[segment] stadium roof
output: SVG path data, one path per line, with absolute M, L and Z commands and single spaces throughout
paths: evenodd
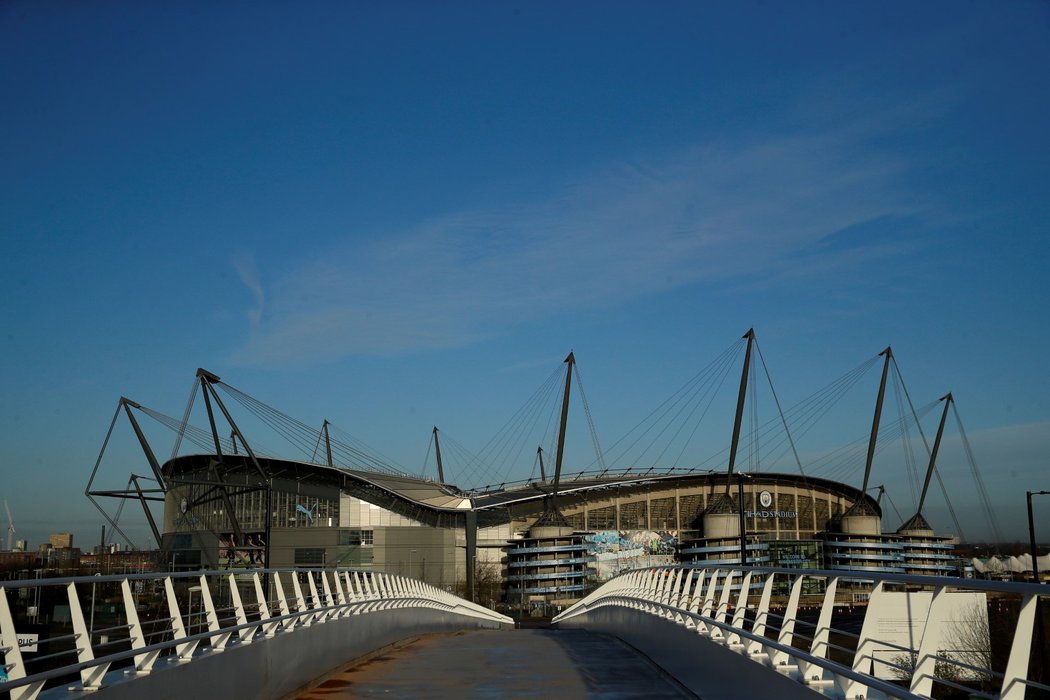
M 275 478 L 306 478 L 335 485 L 344 477 L 380 489 L 395 497 L 423 507 L 446 512 L 464 512 L 472 510 L 491 510 L 531 501 L 540 502 L 553 491 L 553 485 L 548 482 L 533 481 L 467 492 L 455 486 L 416 476 L 350 469 L 297 461 L 259 457 L 260 466 Z M 722 472 L 674 471 L 636 473 L 627 471 L 614 474 L 570 475 L 562 479 L 558 489 L 559 495 L 579 495 L 606 490 L 658 485 L 664 482 L 718 482 L 727 476 Z M 758 483 L 793 482 L 840 494 L 857 502 L 860 495 L 859 489 L 839 482 L 796 474 L 764 473 L 741 474 L 740 478 Z M 202 470 L 210 461 L 218 461 L 216 455 L 188 455 L 178 457 L 166 463 L 162 469 L 178 481 L 178 472 Z M 221 460 L 227 470 L 234 469 L 239 476 L 245 468 L 254 471 L 245 455 L 224 455 Z M 877 505 L 869 497 L 870 505 L 878 511 Z

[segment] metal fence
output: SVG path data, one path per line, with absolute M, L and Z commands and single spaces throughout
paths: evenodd
M 0 652 L 3 656 L 0 692 L 15 700 L 33 700 L 46 688 L 63 686 L 75 691 L 100 689 L 108 672 L 121 671 L 124 677 L 149 674 L 157 663 L 188 663 L 199 656 L 351 616 L 405 608 L 426 608 L 496 625 L 513 624 L 513 620 L 418 580 L 378 572 L 353 570 L 258 569 L 156 574 L 96 576 L 0 582 Z
M 789 676 L 828 696 L 850 698 L 988 697 L 1014 700 L 1050 692 L 1050 686 L 1028 678 L 1034 650 L 1044 665 L 1047 645 L 1038 611 L 1039 596 L 1050 595 L 1046 585 L 890 574 L 757 567 L 707 568 L 668 567 L 638 570 L 616 577 L 553 619 L 555 623 L 587 627 L 587 614 L 609 605 L 635 609 L 696 631 L 698 636 L 730 649 L 773 671 Z

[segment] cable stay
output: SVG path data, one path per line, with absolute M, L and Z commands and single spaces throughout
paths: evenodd
M 426 478 L 426 472 L 429 461 L 430 451 L 434 443 L 434 438 L 435 434 L 433 432 L 430 438 L 427 443 L 427 448 L 426 452 L 424 456 L 423 464 L 422 468 L 420 472 L 420 478 Z M 436 425 L 434 428 L 436 429 Z
M 187 440 L 198 447 L 203 451 L 207 451 L 212 447 L 213 441 L 211 434 L 206 430 L 143 406 L 136 406 L 137 409 L 160 424 L 176 433 L 179 440 Z M 233 454 L 237 451 L 233 438 L 222 438 L 221 443 L 223 452 Z M 175 454 L 172 459 L 179 455 Z
M 797 438 L 803 437 L 821 421 L 831 410 L 874 365 L 878 358 L 875 357 L 830 384 L 796 406 L 785 412 L 786 421 L 791 428 L 790 433 Z M 790 448 L 786 433 L 782 433 L 783 437 L 777 442 L 768 447 L 768 451 L 774 454 L 772 461 L 777 462 L 785 457 Z M 780 432 L 780 427 L 775 420 L 767 423 L 762 430 Z
M 325 456 L 330 466 L 400 475 L 407 472 L 391 460 L 326 420 L 318 430 L 264 403 L 226 383 L 220 381 L 215 384 L 264 424 L 298 450 L 308 461 L 315 462 L 321 439 L 325 444 Z M 337 437 L 332 437 L 333 430 Z
M 504 424 L 479 452 L 474 467 L 468 476 L 475 485 L 484 481 L 506 481 L 504 474 L 520 462 L 527 445 L 534 444 L 537 431 L 542 435 L 541 444 L 546 444 L 552 433 L 556 418 L 556 404 L 554 400 L 558 390 L 562 371 L 560 367 L 552 372 L 529 398 Z
M 841 446 L 822 455 L 809 460 L 811 474 L 834 480 L 846 481 L 848 476 L 861 472 L 865 463 L 865 450 L 870 438 L 868 435 L 862 435 Z M 902 436 L 904 429 L 901 425 L 908 419 L 900 418 L 894 421 L 883 423 L 879 430 L 874 456 L 880 455 Z M 937 402 L 933 402 L 918 411 L 918 415 L 924 416 L 935 407 Z
M 541 451 L 558 454 L 557 440 L 565 440 L 558 416 L 564 411 L 565 400 L 560 389 L 563 383 L 575 377 L 595 458 L 591 465 L 596 465 L 604 473 L 607 467 L 590 406 L 585 393 L 579 368 L 575 361 L 574 355 L 570 353 L 568 376 L 563 375 L 566 370 L 560 367 L 551 372 L 542 384 L 485 445 L 474 462 L 477 468 L 471 470 L 472 484 L 479 484 L 483 481 L 506 483 L 510 481 L 506 475 L 524 461 L 524 455 L 538 443 Z M 537 458 L 533 457 L 529 481 L 535 477 Z
M 613 444 L 606 454 L 612 454 L 609 463 L 631 470 L 631 465 L 649 465 L 641 473 L 646 474 L 655 469 L 671 446 L 680 445 L 677 455 L 671 465 L 683 465 L 682 458 L 698 431 L 745 343 L 746 336 L 732 345 Z M 846 373 L 787 411 L 781 406 L 766 363 L 759 347 L 759 355 L 777 410 L 777 418 L 762 425 L 758 423 L 758 401 L 751 400 L 750 428 L 744 438 L 749 444 L 749 464 L 752 471 L 761 471 L 760 451 L 773 456 L 773 464 L 790 454 L 801 475 L 807 475 L 797 449 L 797 440 L 815 426 L 880 359 L 877 355 Z M 727 464 L 729 450 L 727 446 L 705 460 L 681 467 L 687 471 L 715 471 L 719 464 Z M 756 387 L 757 363 L 749 369 L 749 383 Z M 636 455 L 633 459 L 627 460 L 628 453 Z
M 938 483 L 941 492 L 945 500 L 946 505 L 959 537 L 961 541 L 968 541 L 952 503 L 948 496 L 948 494 L 939 470 L 935 470 L 934 475 Z
M 900 387 L 902 381 L 898 368 L 891 376 L 894 389 L 894 394 L 898 417 L 901 418 L 901 442 L 903 450 L 903 458 L 910 485 L 911 503 L 914 508 L 917 503 L 916 499 L 920 490 L 917 465 L 911 443 L 911 436 L 910 432 L 911 420 L 903 420 L 905 414 L 903 392 Z M 895 361 L 892 366 L 897 367 Z
M 834 380 L 775 419 L 769 421 L 759 428 L 760 433 L 757 439 L 764 441 L 766 453 L 774 455 L 771 461 L 776 463 L 785 457 L 797 438 L 803 436 L 811 430 L 849 391 L 874 365 L 878 359 L 877 355 Z M 715 467 L 726 462 L 729 448 L 726 447 L 693 466 L 694 469 Z M 790 428 L 786 430 L 782 427 L 785 422 Z
M 973 476 L 983 508 L 984 514 L 995 542 L 999 543 L 1004 542 L 998 522 L 984 483 L 979 471 L 967 436 L 962 424 L 956 404 L 952 402 L 953 412 L 963 445 L 965 454 Z
M 476 456 L 471 456 L 462 474 L 467 484 L 474 491 L 489 487 L 480 485 L 486 482 L 501 488 L 508 483 L 519 483 L 507 477 L 509 473 L 524 462 L 526 450 L 532 451 L 538 443 L 538 452 L 534 454 L 527 482 L 531 483 L 535 477 L 537 462 L 542 459 L 542 452 L 558 454 L 560 441 L 563 458 L 565 433 L 560 423 L 565 420 L 566 399 L 561 389 L 564 382 L 570 382 L 575 376 L 595 459 L 591 466 L 597 465 L 603 474 L 608 469 L 595 425 L 592 411 L 584 390 L 580 371 L 571 352 L 569 358 L 561 365 L 569 364 L 568 368 L 560 367 L 551 372 L 540 386 L 483 447 Z M 547 481 L 545 470 L 541 468 L 541 481 Z
M 586 397 L 582 380 L 578 366 L 574 361 L 572 368 L 576 377 L 578 390 L 584 410 L 587 423 L 598 466 L 604 471 L 607 470 L 602 451 L 593 419 L 589 403 Z
M 903 520 L 903 518 L 900 511 L 895 504 L 887 491 L 884 485 L 880 485 L 869 489 L 869 492 L 873 490 L 878 490 L 879 494 L 876 500 L 876 503 L 881 506 L 881 500 L 884 496 L 890 504 L 897 516 L 898 520 Z
M 329 423 L 329 432 L 335 435 L 331 440 L 334 464 L 338 468 L 358 469 L 398 475 L 404 475 L 408 471 L 378 450 L 334 424 Z
M 759 396 L 757 390 L 757 363 L 751 362 L 749 369 L 749 402 L 750 407 L 749 414 L 749 431 L 747 435 L 748 453 L 748 472 L 753 473 L 761 470 L 761 461 L 760 454 L 761 442 L 758 431 L 759 421 Z M 757 338 L 753 338 L 753 342 L 757 348 Z
M 669 447 L 675 443 L 686 427 L 693 426 L 685 440 L 679 458 L 688 446 L 707 413 L 714 398 L 728 374 L 736 356 L 743 350 L 744 340 L 738 340 L 723 351 L 639 422 L 611 445 L 606 454 L 614 453 L 608 463 L 629 468 L 649 464 L 650 468 L 655 467 Z M 661 442 L 664 446 L 651 461 L 646 457 L 668 431 L 672 431 L 669 439 Z M 639 450 L 639 443 L 649 438 Z
M 927 531 L 932 529 L 922 513 L 931 478 L 934 471 L 943 435 L 945 423 L 950 405 L 953 400 L 950 392 L 939 400 L 946 402 L 940 419 L 932 451 L 928 449 L 929 455 L 929 464 L 914 515 L 899 527 L 897 532 L 918 531 Z M 926 438 L 923 436 L 924 444 Z
M 873 426 L 869 440 L 864 472 L 864 483 L 866 487 L 874 456 L 879 453 L 886 444 L 886 438 L 899 439 L 903 448 L 905 465 L 912 487 L 913 498 L 917 496 L 916 515 L 901 527 L 911 529 L 930 529 L 920 514 L 932 474 L 937 447 L 936 443 L 932 455 L 917 412 L 914 407 L 898 364 L 889 348 L 883 353 L 886 357 Z M 889 365 L 894 367 L 892 378 L 898 413 L 898 419 L 887 433 L 879 429 L 879 418 Z M 911 439 L 912 418 L 927 453 L 932 459 L 922 487 L 919 487 L 918 468 Z M 945 500 L 957 529 L 961 533 L 961 528 L 954 513 L 954 509 L 945 491 Z M 910 411 L 910 417 L 905 409 L 905 401 Z
M 170 459 L 174 459 L 179 453 L 186 428 L 188 426 L 199 384 L 196 377 L 195 377 L 186 406 L 184 410 L 183 417 L 175 439 L 170 457 Z
M 463 475 L 478 473 L 480 465 L 479 459 L 460 443 L 455 440 L 444 430 L 439 430 L 440 435 L 441 471 L 447 478 L 440 483 L 448 483 L 449 474 Z M 434 434 L 432 430 L 429 445 L 435 445 Z M 429 463 L 429 446 L 427 454 Z M 460 476 L 455 477 L 459 480 Z
M 326 450 L 327 466 L 331 467 L 334 466 L 332 454 L 331 442 L 329 430 L 329 421 L 324 418 L 321 431 L 318 434 L 318 438 L 311 457 L 311 461 L 317 463 L 317 452 L 319 451 L 322 439 L 324 440 Z
M 931 468 L 927 471 L 932 471 L 937 480 L 951 519 L 961 540 L 965 541 L 965 534 L 943 481 L 939 470 Z M 917 413 L 901 374 L 901 386 L 924 446 L 926 454 L 931 460 L 935 459 L 936 446 L 932 452 L 923 431 L 920 417 Z M 928 486 L 929 476 L 927 475 L 927 482 L 923 487 L 917 512 L 921 512 Z M 945 397 L 928 405 L 930 411 L 941 400 L 947 399 L 948 403 L 955 403 L 950 392 Z M 894 365 L 899 376 L 900 370 L 895 359 Z M 942 416 L 941 427 L 944 421 Z
M 756 349 L 764 371 L 770 390 L 776 406 L 778 414 L 784 427 L 784 432 L 796 464 L 801 475 L 805 478 L 805 472 L 798 454 L 795 443 L 788 425 L 787 420 L 778 398 L 767 366 L 762 352 L 760 346 L 756 340 Z

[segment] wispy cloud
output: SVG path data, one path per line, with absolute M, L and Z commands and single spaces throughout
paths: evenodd
M 620 163 L 562 188 L 559 195 L 548 200 L 451 214 L 367 243 L 352 238 L 269 280 L 265 294 L 250 259 L 234 261 L 239 273 L 258 304 L 249 314 L 253 333 L 236 358 L 246 364 L 281 365 L 361 353 L 396 353 L 469 344 L 518 322 L 543 318 L 569 308 L 594 308 L 696 282 L 753 279 L 759 274 L 781 272 L 790 257 L 828 273 L 862 256 L 892 254 L 869 241 L 857 240 L 847 246 L 827 244 L 826 237 L 882 218 L 911 216 L 917 207 L 896 181 L 909 164 L 867 148 L 855 125 L 838 132 L 786 135 L 746 141 L 708 143 L 669 156 Z
M 251 331 L 253 335 L 257 333 L 261 325 L 262 315 L 265 304 L 265 293 L 258 274 L 254 257 L 250 252 L 241 251 L 233 256 L 232 263 L 241 280 L 251 293 L 255 302 L 255 306 L 247 311 Z

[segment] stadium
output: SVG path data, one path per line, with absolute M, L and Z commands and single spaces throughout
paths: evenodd
M 881 499 L 870 496 L 868 484 L 891 353 L 887 351 L 862 486 L 796 473 L 743 471 L 734 468 L 754 337 L 749 331 L 728 468 L 602 468 L 562 474 L 562 454 L 574 361 L 567 357 L 554 471 L 547 475 L 539 449 L 540 478 L 466 490 L 445 482 L 436 427 L 433 434 L 439 478 L 410 475 L 368 457 L 359 446 L 332 436 L 326 420 L 320 432 L 273 410 L 200 369 L 196 377 L 211 429 L 194 428 L 187 420 L 194 399 L 181 422 L 122 398 L 109 431 L 121 415 L 128 417 L 152 473 L 131 476 L 127 488 L 106 490 L 96 487 L 97 462 L 86 495 L 139 501 L 165 559 L 173 570 L 300 566 L 368 569 L 412 576 L 494 606 L 543 609 L 563 607 L 601 581 L 630 568 L 681 561 L 697 567 L 740 562 L 790 567 L 960 575 L 953 538 L 936 535 L 921 513 L 945 421 L 941 421 L 917 512 L 896 531 L 883 532 Z M 285 431 L 298 430 L 322 459 L 296 460 L 255 454 L 216 388 L 262 414 L 279 416 Z M 208 449 L 159 462 L 136 417 L 144 414 L 177 430 L 178 438 Z M 119 520 L 100 507 L 115 533 L 122 533 Z M 151 509 L 162 503 L 163 516 L 158 526 Z M 229 425 L 229 436 L 217 427 L 220 417 Z

